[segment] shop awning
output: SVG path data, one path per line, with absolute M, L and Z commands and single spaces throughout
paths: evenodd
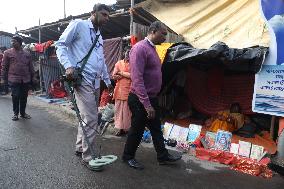
M 171 28 L 177 33 L 183 36 L 187 42 L 191 43 L 195 48 L 208 48 L 218 41 L 222 41 L 232 48 L 244 48 L 257 45 L 268 46 L 269 42 L 269 38 L 267 26 L 261 16 L 259 2 L 259 0 L 181 0 L 177 1 L 153 0 L 150 0 L 143 2 L 139 5 L 152 14 Z

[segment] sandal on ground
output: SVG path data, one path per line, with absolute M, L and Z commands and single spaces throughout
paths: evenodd
M 15 121 L 19 120 L 18 115 L 14 115 L 12 118 L 13 121 Z
M 31 116 L 28 114 L 23 114 L 25 115 L 21 115 L 20 117 L 26 119 L 31 119 Z

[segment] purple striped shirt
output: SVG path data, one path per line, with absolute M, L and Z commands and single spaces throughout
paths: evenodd
M 135 44 L 131 50 L 130 55 L 130 63 L 131 83 L 131 87 L 130 92 L 131 92 L 137 95 L 140 101 L 144 106 L 146 108 L 151 106 L 149 98 L 156 97 L 161 89 L 162 81 L 161 62 L 159 57 L 154 46 L 151 45 L 149 41 L 146 39 Z

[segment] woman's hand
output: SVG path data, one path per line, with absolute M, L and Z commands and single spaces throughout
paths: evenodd
M 119 71 L 117 74 L 123 77 L 123 71 Z
M 117 75 L 119 75 L 123 78 L 131 79 L 130 78 L 130 73 L 128 72 L 119 71 L 118 70 Z
M 113 79 L 115 80 L 119 80 L 123 77 L 121 75 L 115 74 L 114 76 L 113 74 Z

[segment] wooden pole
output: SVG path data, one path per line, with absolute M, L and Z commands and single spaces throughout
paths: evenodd
M 65 0 L 64 1 L 64 18 L 66 18 L 66 4 Z
M 43 91 L 43 87 L 42 83 L 43 79 L 42 76 L 43 78 L 42 73 L 42 64 L 41 66 L 42 63 L 41 56 L 39 56 L 39 70 L 40 84 L 41 94 Z M 39 38 L 38 39 L 40 45 L 41 42 L 41 23 L 39 18 L 39 29 L 38 27 L 39 34 Z
M 38 30 L 39 34 L 39 40 L 38 40 L 40 44 L 41 42 L 41 27 L 40 18 L 39 21 L 39 26 Z
M 38 61 L 39 65 L 39 72 L 40 86 L 40 91 L 42 94 L 44 90 L 43 87 L 43 82 L 42 67 L 42 63 L 43 61 L 40 55 L 39 59 L 39 63 Z
M 274 116 L 272 116 L 271 119 L 270 132 L 270 138 L 273 139 L 274 137 L 274 126 L 275 128 L 274 124 L 275 126 L 275 121 L 276 117 Z
M 133 25 L 134 18 L 133 17 L 133 11 L 132 13 L 134 6 L 134 0 L 131 0 L 131 6 L 130 10 L 131 8 L 130 13 L 130 36 L 132 36 L 134 31 L 132 30 L 134 30 Z

